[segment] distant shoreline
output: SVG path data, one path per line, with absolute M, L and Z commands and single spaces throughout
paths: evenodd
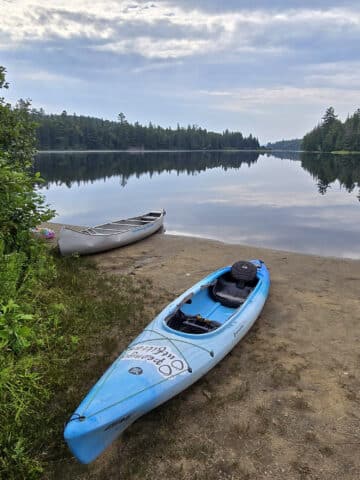
M 143 149 L 135 150 L 109 150 L 103 149 L 105 150 L 38 150 L 35 154 L 45 154 L 52 153 L 56 154 L 73 153 L 128 153 L 132 154 L 145 153 L 176 153 L 181 152 L 185 153 L 192 152 L 200 152 L 204 153 L 211 152 L 222 152 L 226 153 L 233 152 L 251 152 L 264 153 L 268 153 L 271 151 L 264 149 L 206 149 L 169 149 L 141 150 Z
M 323 152 L 299 150 L 265 149 L 210 149 L 206 150 L 202 149 L 173 149 L 137 150 L 108 150 L 105 149 L 101 150 L 37 150 L 36 155 L 49 154 L 75 154 L 98 153 L 127 153 L 131 154 L 148 153 L 188 153 L 195 152 L 199 153 L 216 152 L 228 153 L 233 152 L 254 152 L 263 154 L 268 153 L 270 154 L 274 152 L 289 153 L 297 153 L 320 154 L 345 155 L 360 155 L 360 151 L 341 151 Z

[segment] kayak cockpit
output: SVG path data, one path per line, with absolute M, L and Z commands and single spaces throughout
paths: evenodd
M 179 332 L 190 334 L 203 334 L 212 332 L 220 327 L 243 305 L 258 283 L 259 279 L 257 275 L 257 267 L 253 264 L 249 262 L 237 262 L 226 272 L 221 275 L 213 282 L 192 295 L 180 305 L 174 313 L 169 317 L 165 321 L 168 327 Z
M 221 326 L 219 322 L 202 317 L 200 314 L 196 315 L 192 315 L 186 314 L 180 308 L 171 316 L 167 322 L 167 325 L 174 330 L 179 331 L 183 333 L 194 334 L 202 334 L 211 332 L 215 330 Z

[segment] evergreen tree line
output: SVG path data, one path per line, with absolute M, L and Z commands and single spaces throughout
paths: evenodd
M 297 151 L 301 150 L 301 146 L 302 140 L 300 139 L 293 139 L 289 140 L 283 140 L 271 143 L 270 141 L 266 146 L 267 149 L 276 150 L 293 151 Z
M 315 127 L 312 131 L 305 135 L 302 142 L 302 149 L 306 151 L 311 151 L 328 152 L 345 150 L 346 151 L 360 151 L 360 108 L 352 116 L 348 116 L 344 123 L 338 119 L 333 107 L 329 107 L 326 111 L 321 123 Z
M 157 149 L 184 149 L 188 150 L 203 149 L 224 149 L 228 148 L 245 149 L 258 149 L 260 145 L 258 139 L 250 134 L 247 138 L 240 132 L 233 132 L 226 130 L 222 133 L 211 132 L 195 125 L 184 127 L 178 125 L 176 129 L 160 127 L 152 124 L 145 126 L 137 122 L 132 124 L 127 121 L 124 114 L 120 113 L 116 122 L 87 116 L 70 115 L 65 111 L 61 114 L 46 114 L 43 110 L 32 110 L 33 119 L 38 123 L 37 134 L 37 142 L 39 150 L 119 150 L 135 148 L 152 150 Z

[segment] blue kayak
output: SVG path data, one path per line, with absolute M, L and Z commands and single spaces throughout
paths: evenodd
M 167 306 L 142 332 L 116 360 L 93 387 L 70 418 L 65 428 L 64 437 L 71 451 L 80 462 L 89 463 L 95 459 L 130 425 L 138 418 L 184 390 L 204 375 L 229 353 L 234 346 L 245 336 L 258 317 L 268 296 L 270 284 L 269 272 L 261 259 L 248 262 L 241 261 L 212 273 L 196 284 Z

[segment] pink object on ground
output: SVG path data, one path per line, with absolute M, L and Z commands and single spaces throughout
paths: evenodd
M 55 238 L 55 232 L 52 230 L 48 228 L 40 228 L 39 227 L 31 229 L 32 232 L 35 236 L 46 239 L 51 239 Z

